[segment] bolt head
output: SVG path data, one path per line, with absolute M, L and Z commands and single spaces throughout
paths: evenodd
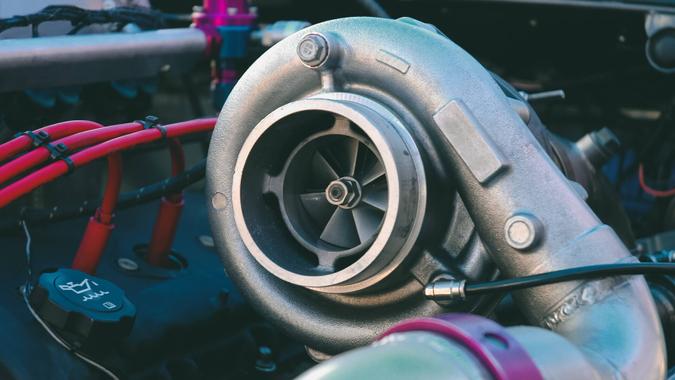
M 328 59 L 328 51 L 329 49 L 327 40 L 322 36 L 318 34 L 309 34 L 303 38 L 298 45 L 297 49 L 297 53 L 302 62 L 309 67 L 313 67 L 313 68 L 321 66 Z
M 534 246 L 539 240 L 542 233 L 542 225 L 536 217 L 532 215 L 524 213 L 520 213 L 512 216 L 508 219 L 505 225 L 505 237 L 508 244 L 513 248 L 520 250 L 525 250 Z

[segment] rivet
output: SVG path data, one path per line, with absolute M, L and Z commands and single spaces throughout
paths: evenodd
M 212 207 L 217 210 L 221 210 L 225 208 L 227 206 L 228 202 L 228 200 L 224 193 L 216 192 L 212 197 Z

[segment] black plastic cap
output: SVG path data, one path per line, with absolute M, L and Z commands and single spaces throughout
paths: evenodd
M 132 328 L 136 313 L 136 308 L 126 297 L 122 289 L 110 282 L 76 270 L 68 269 L 60 269 L 53 272 L 48 272 L 41 275 L 35 288 L 30 295 L 30 303 L 40 317 L 73 344 L 80 347 L 108 346 L 113 342 L 128 335 Z

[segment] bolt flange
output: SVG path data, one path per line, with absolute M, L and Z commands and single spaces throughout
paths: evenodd
M 330 46 L 326 38 L 320 34 L 312 33 L 305 36 L 298 45 L 297 49 L 297 53 L 301 61 L 307 66 L 311 68 L 317 68 L 323 65 L 328 59 Z

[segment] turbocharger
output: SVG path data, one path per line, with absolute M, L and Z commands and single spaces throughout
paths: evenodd
M 431 284 L 438 280 L 485 280 L 521 276 L 584 265 L 634 261 L 614 229 L 602 223 L 585 201 L 587 193 L 563 174 L 532 124 L 539 121 L 524 100 L 434 27 L 411 19 L 347 18 L 315 25 L 283 40 L 268 51 L 242 76 L 223 108 L 211 142 L 207 169 L 209 209 L 214 237 L 228 273 L 252 304 L 263 314 L 313 350 L 333 354 L 368 344 L 401 320 L 457 312 L 485 314 L 494 306 L 494 297 L 470 297 L 449 302 L 429 299 Z M 505 329 L 544 378 L 554 378 L 575 369 L 596 378 L 662 378 L 665 372 L 665 344 L 654 304 L 643 277 L 621 277 L 590 281 L 574 281 L 515 292 L 516 304 L 532 326 Z

